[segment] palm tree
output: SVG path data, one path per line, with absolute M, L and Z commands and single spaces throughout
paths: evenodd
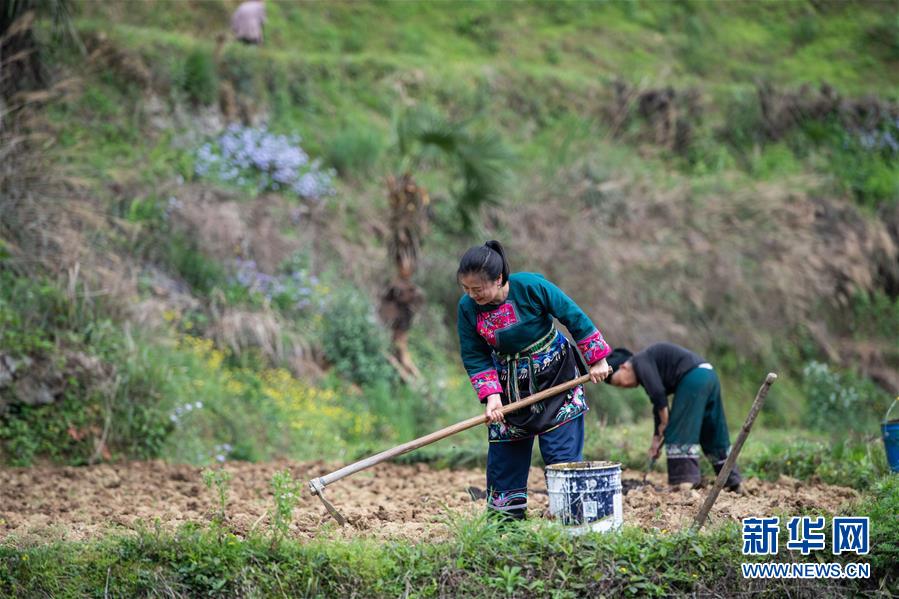
M 421 377 L 408 351 L 408 334 L 417 312 L 424 300 L 424 293 L 413 280 L 419 260 L 423 240 L 429 228 L 428 209 L 431 201 L 427 189 L 417 184 L 412 173 L 420 167 L 423 160 L 435 154 L 459 175 L 459 185 L 449 191 L 463 228 L 467 229 L 483 205 L 497 202 L 510 154 L 498 136 L 483 131 L 474 131 L 470 123 L 450 121 L 433 110 L 418 108 L 405 114 L 397 123 L 397 147 L 401 158 L 400 175 L 389 175 L 386 179 L 390 214 L 389 259 L 395 268 L 395 274 L 382 294 L 379 314 L 392 333 L 394 364 L 405 381 Z

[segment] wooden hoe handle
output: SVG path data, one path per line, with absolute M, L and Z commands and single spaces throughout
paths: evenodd
M 346 466 L 336 471 L 310 481 L 309 485 L 312 492 L 319 496 L 324 487 L 343 478 L 387 460 L 417 449 L 481 424 L 488 422 L 487 414 L 481 414 L 416 439 L 394 447 Z M 538 392 L 519 401 L 503 406 L 499 411 L 504 415 L 521 409 L 589 381 L 591 376 L 587 374 L 551 388 Z
M 736 462 L 737 458 L 757 416 L 761 409 L 770 388 L 777 378 L 777 374 L 772 372 L 768 374 L 758 391 L 749 413 L 734 444 L 731 448 L 724 464 L 721 469 L 700 510 L 694 519 L 693 528 L 698 531 L 705 522 L 708 515 Z

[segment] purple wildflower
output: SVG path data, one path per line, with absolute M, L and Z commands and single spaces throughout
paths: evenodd
M 270 191 L 288 190 L 305 199 L 318 199 L 334 193 L 333 185 L 334 171 L 324 169 L 318 160 L 312 161 L 299 144 L 300 137 L 273 134 L 264 129 L 257 129 L 232 125 L 215 142 L 205 144 L 197 150 L 195 171 L 198 176 L 215 178 L 223 182 L 245 186 L 252 184 L 260 191 Z

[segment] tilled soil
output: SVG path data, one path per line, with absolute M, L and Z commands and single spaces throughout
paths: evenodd
M 171 528 L 186 522 L 205 522 L 215 517 L 216 496 L 203 485 L 200 468 L 153 461 L 82 467 L 35 467 L 27 469 L 0 469 L 0 541 L 28 543 L 57 539 L 79 540 L 98 536 L 111 530 L 133 529 L 140 526 Z M 336 527 L 319 501 L 304 488 L 295 511 L 292 530 L 298 538 L 326 535 L 333 537 L 368 536 L 436 539 L 447 535 L 453 517 L 478 513 L 484 509 L 483 500 L 473 501 L 467 488 L 485 486 L 483 469 L 437 470 L 423 464 L 411 465 L 382 464 L 330 485 L 325 494 L 349 520 L 347 528 Z M 709 523 L 773 514 L 809 514 L 820 511 L 831 513 L 858 498 L 854 490 L 825 484 L 808 484 L 784 477 L 774 483 L 751 479 L 744 483 L 747 494 L 742 497 L 723 490 L 711 512 Z M 339 464 L 283 462 L 228 464 L 224 468 L 234 475 L 228 487 L 227 524 L 237 535 L 268 527 L 268 510 L 274 505 L 270 483 L 273 473 L 288 468 L 296 479 L 304 482 L 337 469 Z M 668 491 L 663 473 L 651 473 L 647 485 L 641 485 L 642 473 L 623 471 L 625 524 L 671 531 L 688 525 L 698 510 L 708 489 Z M 530 516 L 539 518 L 549 506 L 542 469 L 532 467 L 530 479 Z

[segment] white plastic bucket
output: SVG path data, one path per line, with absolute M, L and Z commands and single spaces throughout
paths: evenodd
M 623 524 L 621 468 L 619 463 L 607 462 L 575 462 L 555 464 L 547 467 L 545 471 L 549 500 L 549 510 L 553 517 L 570 526 L 572 534 L 579 534 L 590 531 L 605 532 L 616 530 Z

